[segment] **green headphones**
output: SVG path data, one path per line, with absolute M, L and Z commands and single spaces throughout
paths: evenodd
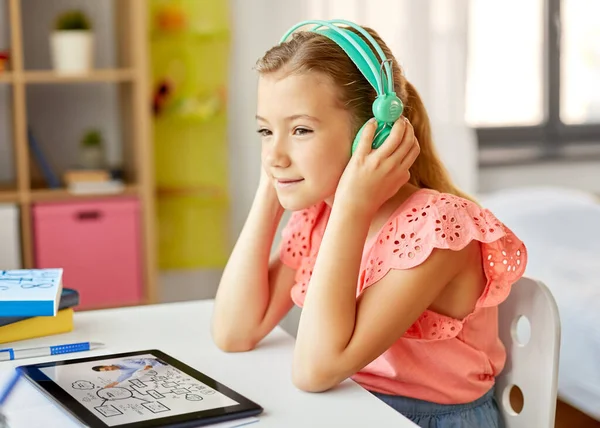
M 341 47 L 377 92 L 377 96 L 372 107 L 372 111 L 377 122 L 377 128 L 372 147 L 377 148 L 381 146 L 390 133 L 393 123 L 399 119 L 402 114 L 404 106 L 402 102 L 395 92 L 391 64 L 391 60 L 387 59 L 382 49 L 369 33 L 361 27 L 351 22 L 343 20 L 308 20 L 299 23 L 290 28 L 282 38 L 280 42 L 284 42 L 295 30 L 302 26 L 310 24 L 316 25 L 310 31 L 318 33 L 329 38 Z M 365 37 L 372 45 L 381 59 L 381 63 L 369 46 L 360 36 L 353 32 L 335 25 L 341 24 L 355 29 Z M 361 133 L 366 125 L 366 122 L 358 132 L 352 144 L 352 152 L 353 154 L 360 140 Z

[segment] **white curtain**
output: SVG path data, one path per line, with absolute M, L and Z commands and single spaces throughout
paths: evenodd
M 467 45 L 468 0 L 372 0 L 368 2 L 361 0 L 308 0 L 307 14 L 312 19 L 345 19 L 374 28 L 388 44 L 408 78 L 422 95 L 432 123 L 434 140 L 441 157 L 456 183 L 464 190 L 472 194 L 477 193 L 477 151 L 475 133 L 465 124 L 465 100 Z

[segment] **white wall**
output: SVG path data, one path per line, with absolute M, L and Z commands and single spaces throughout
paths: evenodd
M 481 168 L 479 176 L 479 193 L 486 193 L 506 188 L 520 187 L 530 185 L 534 186 L 549 185 L 575 188 L 600 194 L 600 162 L 596 161 L 580 162 L 551 162 L 538 164 Z

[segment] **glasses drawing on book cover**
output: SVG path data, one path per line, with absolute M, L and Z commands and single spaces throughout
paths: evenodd
M 15 286 L 25 289 L 47 288 L 51 288 L 56 286 L 60 280 L 60 277 L 55 270 L 40 270 L 33 269 L 29 270 L 0 270 L 0 291 L 6 291 Z

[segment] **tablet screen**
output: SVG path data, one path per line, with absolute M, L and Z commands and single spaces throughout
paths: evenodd
M 103 359 L 39 368 L 43 373 L 104 423 L 109 426 L 116 426 L 183 414 L 206 411 L 241 404 L 236 401 L 151 354 L 137 355 Z

